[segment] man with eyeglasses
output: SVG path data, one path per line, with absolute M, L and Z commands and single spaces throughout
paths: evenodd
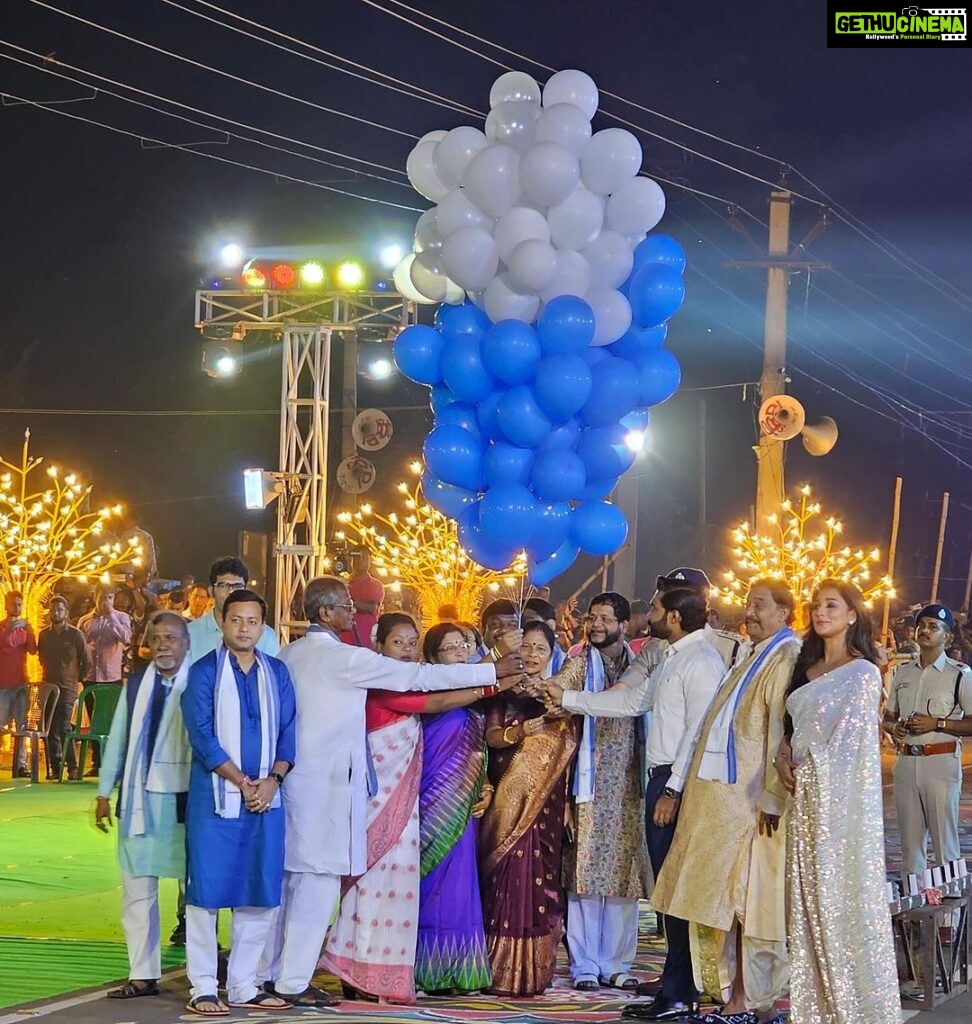
M 247 587 L 249 572 L 247 565 L 238 557 L 226 556 L 212 563 L 209 574 L 209 592 L 215 602 L 211 612 L 189 622 L 190 650 L 190 663 L 217 649 L 222 641 L 222 613 L 227 597 L 233 592 Z M 279 651 L 279 644 L 275 632 L 265 623 L 256 649 L 274 657 Z
M 926 866 L 926 838 L 930 832 L 936 864 L 944 864 L 962 857 L 958 828 L 959 800 L 962 782 L 961 737 L 972 733 L 972 673 L 968 666 L 946 656 L 957 628 L 952 611 L 942 604 L 929 604 L 915 615 L 915 634 L 920 653 L 915 661 L 900 665 L 892 675 L 884 721 L 899 750 L 894 769 L 894 795 L 901 836 L 903 874 L 917 873 L 920 877 Z
M 477 664 L 422 664 L 391 659 L 368 649 L 341 643 L 340 633 L 350 627 L 355 606 L 345 581 L 333 575 L 310 580 L 304 593 L 304 611 L 310 625 L 306 636 L 285 646 L 279 656 L 291 671 L 297 702 L 297 758 L 282 790 L 286 821 L 285 874 L 281 907 L 260 971 L 268 989 L 300 1007 L 330 1006 L 335 999 L 310 985 L 340 893 L 342 877 L 362 875 L 367 867 L 366 818 L 369 798 L 377 792 L 377 783 L 366 740 L 365 701 L 368 689 L 437 691 L 475 687 L 486 697 L 497 693 L 496 679 L 522 675 L 522 662 L 517 654 Z

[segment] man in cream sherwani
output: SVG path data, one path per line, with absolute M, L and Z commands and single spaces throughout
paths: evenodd
M 269 989 L 299 1006 L 327 1006 L 335 1000 L 310 984 L 340 894 L 341 876 L 362 874 L 366 869 L 366 818 L 370 773 L 372 793 L 375 787 L 366 741 L 365 702 L 367 689 L 432 691 L 482 686 L 486 697 L 496 692 L 497 675 L 518 677 L 523 667 L 518 655 L 474 665 L 425 665 L 392 660 L 367 649 L 341 643 L 339 633 L 350 628 L 354 607 L 345 580 L 327 575 L 310 581 L 304 595 L 305 614 L 311 625 L 306 636 L 284 647 L 279 655 L 291 672 L 297 700 L 297 750 L 294 769 L 282 789 L 286 819 L 285 869 L 282 902 L 261 971 Z
M 158 878 L 185 878 L 185 812 L 191 755 L 179 698 L 187 683 L 189 638 L 185 619 L 173 612 L 160 612 L 151 619 L 147 635 L 152 661 L 143 673 L 131 676 L 117 705 L 100 771 L 96 811 L 96 826 L 107 833 L 112 823 L 110 795 L 118 784 L 119 855 L 123 888 L 122 920 L 130 964 L 130 981 L 107 994 L 112 999 L 158 995 L 161 967 Z

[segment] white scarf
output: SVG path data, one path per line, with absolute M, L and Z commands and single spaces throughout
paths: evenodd
M 771 637 L 758 655 L 754 651 L 748 666 L 741 674 L 731 693 L 720 709 L 711 725 L 697 774 L 700 779 L 732 784 L 736 783 L 736 760 L 733 724 L 735 713 L 748 687 L 774 651 L 794 637 L 794 632 L 788 627 L 784 627 Z
M 189 660 L 185 657 L 171 685 L 171 691 L 164 703 L 153 749 L 149 760 L 148 741 L 149 711 L 152 704 L 157 675 L 154 664 L 150 664 L 143 675 L 133 707 L 123 773 L 124 793 L 120 809 L 122 835 L 128 837 L 144 835 L 152 829 L 146 798 L 146 792 L 167 793 L 180 793 L 188 791 L 191 759 L 191 750 L 182 714 L 180 697 L 188 682 Z
M 217 664 L 214 694 L 214 724 L 217 741 L 235 765 L 241 765 L 242 753 L 241 703 L 228 650 L 221 644 L 217 651 Z M 259 778 L 267 778 L 276 758 L 276 745 L 279 723 L 279 697 L 269 662 L 262 651 L 255 649 L 261 736 Z M 226 818 L 239 818 L 242 806 L 241 788 L 214 772 L 212 772 L 215 808 L 217 815 Z M 281 807 L 279 789 L 271 799 L 271 807 Z

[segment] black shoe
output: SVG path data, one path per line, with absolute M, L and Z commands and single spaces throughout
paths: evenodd
M 637 986 L 636 993 L 639 997 L 654 999 L 661 995 L 662 988 L 659 980 L 652 982 L 647 982 L 641 983 Z
M 684 1020 L 699 1010 L 699 1002 L 690 1002 L 670 1000 L 659 995 L 650 1003 L 633 1003 L 622 1009 L 622 1018 L 649 1021 L 677 1021 Z
M 24 765 L 17 767 L 15 774 L 15 778 L 30 778 L 30 772 L 28 768 Z
M 180 915 L 177 920 L 177 924 L 173 930 L 169 938 L 169 944 L 178 947 L 184 947 L 186 944 L 186 923 L 184 915 Z

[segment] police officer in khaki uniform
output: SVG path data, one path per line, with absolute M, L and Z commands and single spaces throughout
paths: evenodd
M 892 733 L 898 753 L 894 771 L 894 794 L 901 837 L 903 873 L 920 873 L 926 868 L 926 836 L 930 832 L 936 864 L 961 858 L 958 828 L 958 810 L 962 780 L 960 736 L 972 734 L 972 673 L 968 666 L 947 657 L 945 651 L 952 644 L 956 621 L 950 609 L 938 603 L 923 607 L 915 616 L 916 638 L 920 651 L 916 661 L 901 665 L 893 672 L 884 722 Z

